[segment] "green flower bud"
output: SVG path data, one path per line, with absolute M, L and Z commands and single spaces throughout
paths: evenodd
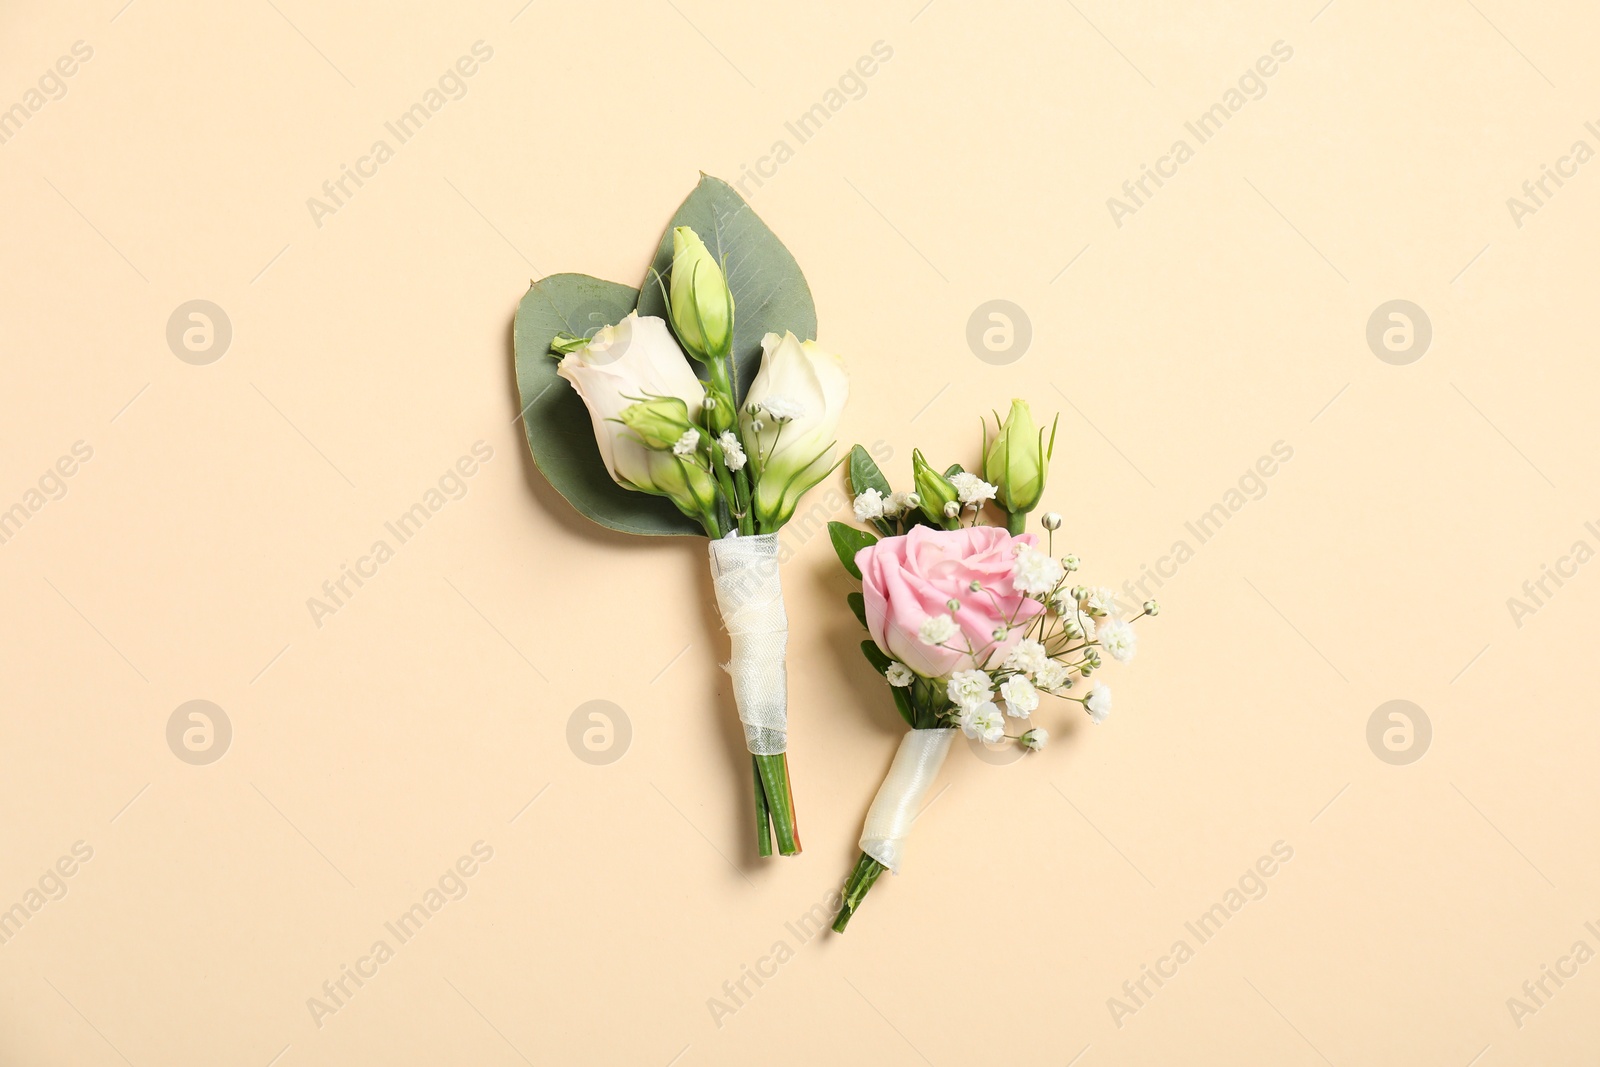
M 1027 401 L 1014 398 L 1010 411 L 987 450 L 984 460 L 983 478 L 997 487 L 996 502 L 1010 515 L 1023 515 L 1037 506 L 1044 492 L 1049 457 L 1053 450 L 1054 424 L 1049 446 L 1045 443 L 1042 430 L 1036 429 Z
M 687 405 L 679 397 L 658 397 L 631 404 L 619 413 L 620 421 L 636 434 L 646 447 L 657 450 L 671 450 L 688 431 L 696 429 L 689 419 Z
M 713 435 L 718 435 L 735 427 L 737 423 L 737 414 L 731 399 L 714 392 L 708 392 L 702 408 L 704 418 Z
M 693 459 L 677 457 L 669 452 L 656 457 L 651 469 L 653 486 L 649 491 L 669 498 L 685 514 L 697 519 L 716 513 L 717 487 L 713 477 Z
M 936 526 L 947 529 L 955 529 L 959 523 L 958 518 L 947 515 L 947 505 L 955 504 L 959 515 L 959 503 L 957 491 L 950 481 L 928 464 L 919 450 L 913 450 L 913 473 L 920 508 L 925 516 Z
M 680 341 L 691 356 L 703 363 L 726 358 L 731 349 L 734 314 L 734 303 L 721 267 L 691 227 L 676 227 L 673 232 L 673 256 L 670 284 L 670 311 L 673 325 Z

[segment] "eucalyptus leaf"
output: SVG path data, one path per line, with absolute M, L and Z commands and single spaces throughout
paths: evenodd
M 852 497 L 858 496 L 867 489 L 876 489 L 885 498 L 889 497 L 892 491 L 887 480 L 873 459 L 861 445 L 857 444 L 850 451 L 847 462 L 847 475 L 849 487 Z
M 557 333 L 591 338 L 598 329 L 619 322 L 634 309 L 639 292 L 628 286 L 579 274 L 557 274 L 533 283 L 519 304 L 514 325 L 514 355 L 517 384 L 527 443 L 537 467 L 554 488 L 581 513 L 604 526 L 622 532 L 651 535 L 705 535 L 701 525 L 683 514 L 665 497 L 624 489 L 614 481 L 601 458 L 588 409 L 571 385 L 557 374 L 557 360 L 549 351 Z
M 729 184 L 705 174 L 668 223 L 638 296 L 637 308 L 641 316 L 658 316 L 671 322 L 664 292 L 669 292 L 673 249 L 672 231 L 679 226 L 691 227 L 722 266 L 736 307 L 733 346 L 736 399 L 741 404 L 760 366 L 762 338 L 768 333 L 792 332 L 802 341 L 816 338 L 816 314 L 811 292 L 793 255 Z
M 859 580 L 862 576 L 854 557 L 861 549 L 877 543 L 878 538 L 869 532 L 835 521 L 829 521 L 828 526 L 830 538 L 836 553 L 847 571 L 855 578 Z

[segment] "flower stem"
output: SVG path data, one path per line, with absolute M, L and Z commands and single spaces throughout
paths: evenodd
M 851 918 L 868 892 L 879 876 L 886 868 L 876 860 L 862 852 L 844 888 L 842 904 L 832 927 L 835 932 L 843 933 Z
M 758 803 L 758 819 L 761 803 L 765 803 L 773 835 L 776 839 L 780 855 L 791 856 L 799 854 L 803 850 L 798 837 L 786 756 L 785 752 L 772 755 L 756 755 L 752 757 L 761 788 L 762 798 Z M 770 855 L 770 848 L 762 855 Z
M 752 765 L 756 811 L 758 854 L 765 857 L 772 855 L 771 826 L 770 811 L 760 773 L 759 757 L 752 756 Z
M 1026 529 L 1028 511 L 1018 511 L 1016 512 L 1007 512 L 1007 532 L 1014 536 L 1024 533 Z

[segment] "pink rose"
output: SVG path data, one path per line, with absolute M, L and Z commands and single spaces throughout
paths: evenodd
M 854 559 L 862 574 L 867 625 L 874 642 L 886 654 L 926 677 L 939 677 L 960 670 L 1000 663 L 1024 635 L 1025 623 L 1043 611 L 1043 605 L 1016 592 L 1011 584 L 1016 548 L 1036 543 L 1032 533 L 1014 537 L 998 526 L 978 526 L 948 531 L 918 526 L 905 535 L 889 537 L 859 551 Z M 944 647 L 923 643 L 918 630 L 931 615 L 951 615 L 947 603 L 954 598 L 961 605 L 953 615 L 959 631 Z M 1004 627 L 1007 635 L 997 642 L 994 633 Z M 969 584 L 977 579 L 983 588 L 975 593 Z

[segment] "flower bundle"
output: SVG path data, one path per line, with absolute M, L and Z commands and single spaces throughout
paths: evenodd
M 787 763 L 786 616 L 778 573 L 777 531 L 791 518 L 802 495 L 835 469 L 835 432 L 849 389 L 842 359 L 815 343 L 816 319 L 809 288 L 791 254 L 730 186 L 704 175 L 667 227 L 642 286 L 635 288 L 576 274 L 557 274 L 532 283 L 517 312 L 514 337 L 517 380 L 529 448 L 544 477 L 579 511 L 608 528 L 641 535 L 706 535 L 717 604 L 732 645 L 728 669 L 752 761 L 759 853 L 795 855 L 800 849 Z
M 852 610 L 870 636 L 861 651 L 888 682 L 898 710 L 909 728 L 869 809 L 859 844 L 861 854 L 845 885 L 833 929 L 842 932 L 881 873 L 901 866 L 911 824 L 923 806 L 957 733 L 984 745 L 1019 745 L 1025 752 L 1043 749 L 1050 735 L 1033 718 L 1045 696 L 1079 704 L 1096 725 L 1111 711 L 1111 690 L 1092 677 L 1108 658 L 1127 663 L 1135 654 L 1135 620 L 1158 613 L 1154 600 L 1128 618 L 1110 589 L 1071 584 L 1081 562 L 1074 555 L 1055 556 L 1053 539 L 1063 520 L 1053 512 L 1040 517 L 1047 541 L 1042 551 L 1035 534 L 1021 532 L 1043 493 L 1052 444 L 1035 428 L 1027 403 L 1017 399 L 990 441 L 986 423 L 981 474 L 953 466 L 940 473 L 913 451 L 914 490 L 896 493 L 860 445 L 850 452 L 848 470 L 856 518 L 871 530 L 830 522 L 830 536 L 842 564 L 863 586 L 848 598 Z M 1004 514 L 1005 528 L 982 522 L 989 507 Z

